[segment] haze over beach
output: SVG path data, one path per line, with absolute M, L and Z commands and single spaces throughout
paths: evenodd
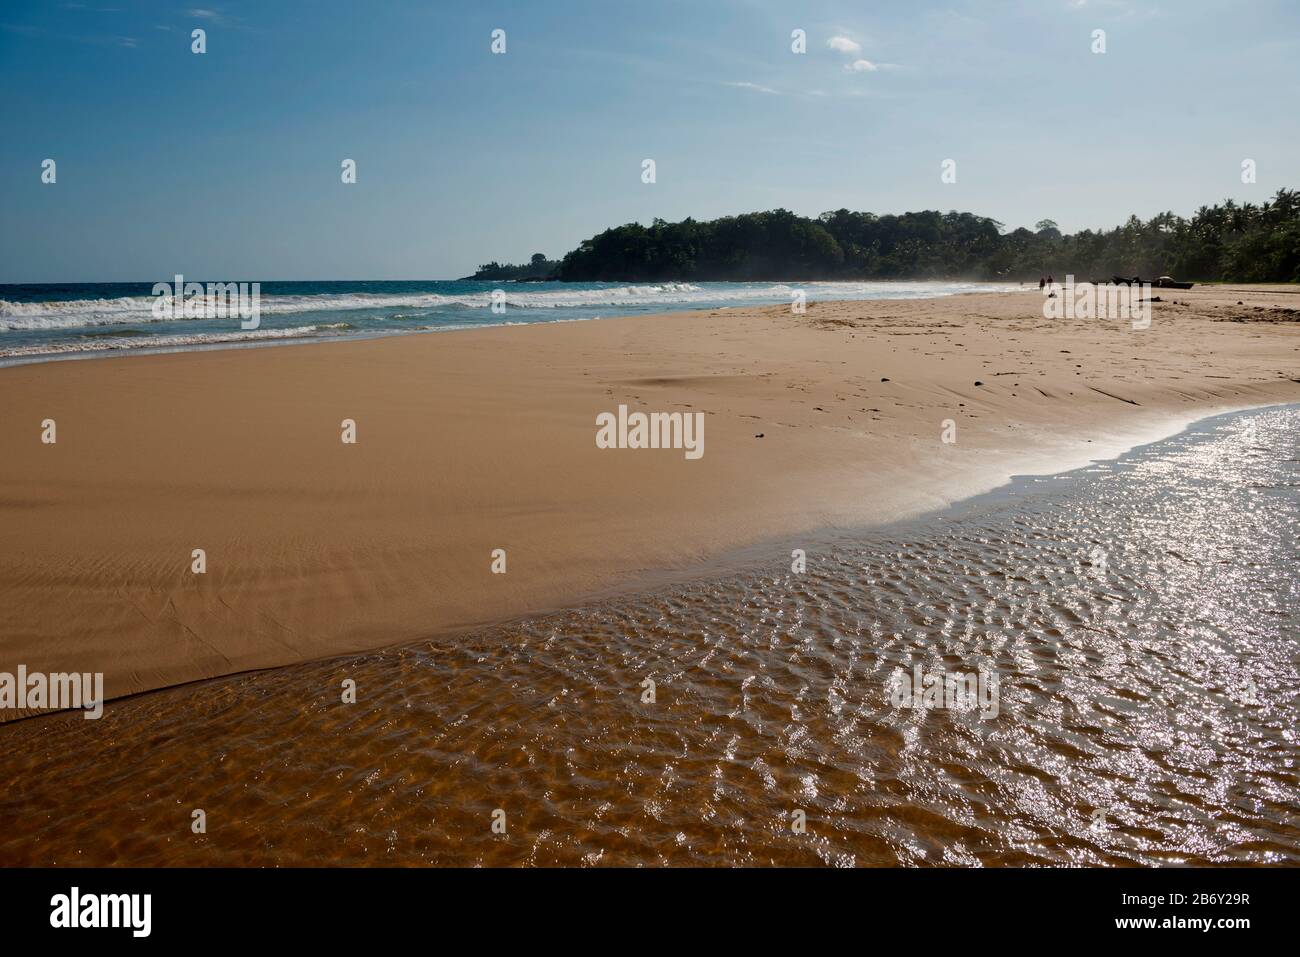
M 1082 928 L 1153 917 L 1179 929 L 1277 917 L 1257 888 L 1300 860 L 1299 703 L 1300 135 L 1292 122 L 1300 15 L 1289 5 L 1192 2 L 1173 12 L 1134 0 L 989 3 L 833 3 L 377 5 L 19 5 L 0 21 L 0 104 L 14 132 L 0 156 L 0 804 L 0 866 L 38 869 L 39 913 L 12 897 L 18 920 L 58 929 L 106 924 L 105 873 L 50 868 L 140 868 L 118 927 L 149 936 L 148 893 L 163 937 L 199 933 L 174 896 L 204 885 L 242 919 L 321 894 L 323 875 L 264 876 L 263 891 L 164 867 L 337 868 L 359 913 L 414 893 L 402 878 L 343 867 L 952 867 L 944 893 L 1018 897 L 1031 913 L 1065 888 L 1063 870 L 995 887 L 977 868 L 1071 868 Z M 917 917 L 927 898 L 886 878 L 840 888 Z M 1198 868 L 1229 867 L 1211 899 L 1146 901 L 1144 888 L 1206 890 Z

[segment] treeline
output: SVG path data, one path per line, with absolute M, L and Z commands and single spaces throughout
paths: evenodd
M 479 266 L 474 275 L 466 278 L 473 280 L 496 281 L 544 280 L 555 276 L 561 263 L 555 260 L 549 260 L 543 253 L 534 253 L 527 264 L 500 264 L 495 261 Z
M 1145 222 L 1134 216 L 1115 229 L 1064 235 L 1050 219 L 1004 233 L 1003 223 L 969 213 L 926 211 L 883 216 L 841 209 L 810 219 L 782 209 L 700 221 L 633 223 L 606 230 L 567 254 L 547 276 L 565 281 L 920 279 L 959 278 L 1017 281 L 1072 274 L 1081 279 L 1165 275 L 1192 281 L 1300 282 L 1300 193 L 1284 189 L 1262 205 L 1232 202 L 1201 208 L 1188 220 L 1167 211 Z

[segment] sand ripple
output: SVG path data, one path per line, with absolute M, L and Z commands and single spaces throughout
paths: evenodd
M 942 516 L 876 532 L 808 544 L 808 572 L 790 573 L 787 548 L 773 548 L 749 571 L 467 635 L 154 693 L 111 704 L 100 722 L 60 715 L 0 727 L 0 864 L 827 864 L 941 864 L 1300 863 L 1297 547 L 1299 411 L 1293 408 L 1211 421 L 1197 432 L 1064 477 L 1029 480 Z M 928 668 L 995 668 L 1000 677 L 1000 713 L 895 710 L 885 691 L 893 672 L 919 662 Z M 359 703 L 340 703 L 343 679 L 357 680 Z M 191 809 L 206 810 L 208 833 L 191 834 Z M 790 828 L 793 810 L 807 813 L 807 834 Z M 492 833 L 492 812 L 505 810 L 506 834 Z M 656 703 L 642 703 L 644 679 L 656 682 Z

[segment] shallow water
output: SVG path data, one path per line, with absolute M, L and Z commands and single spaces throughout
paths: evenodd
M 752 568 L 646 595 L 374 653 L 206 682 L 109 704 L 101 721 L 60 714 L 0 726 L 0 864 L 601 864 L 1300 864 L 1298 520 L 1300 516 L 1300 406 L 1206 420 L 1183 435 L 1064 476 L 1026 479 L 940 515 L 861 534 L 775 547 Z M 919 662 L 924 669 L 998 674 L 997 716 L 970 709 L 897 709 L 890 684 Z M 358 704 L 340 702 L 343 679 L 356 680 Z M 793 547 L 807 550 L 807 572 L 790 571 Z M 192 809 L 206 811 L 207 834 L 191 833 Z M 505 834 L 492 833 L 493 810 L 504 810 Z M 644 679 L 655 681 L 655 703 L 642 702 Z M 791 826 L 795 810 L 806 813 L 806 833 Z
M 812 301 L 934 298 L 974 291 L 1007 291 L 1022 288 L 1016 284 L 934 281 L 814 282 L 794 284 L 763 282 L 668 282 L 631 285 L 618 283 L 498 282 L 459 281 L 261 282 L 257 328 L 243 329 L 239 312 L 230 312 L 221 318 L 170 318 L 171 288 L 153 296 L 153 283 L 113 283 L 0 285 L 0 363 L 8 364 L 127 351 L 159 352 L 242 347 L 297 340 L 341 339 L 433 331 L 716 308 L 790 303 L 796 287 Z M 217 305 L 196 291 L 185 300 Z M 163 318 L 154 312 L 164 299 Z M 178 296 L 179 316 L 186 312 Z

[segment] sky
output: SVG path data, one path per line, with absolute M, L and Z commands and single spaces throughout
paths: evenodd
M 1300 5 L 1293 0 L 1002 0 L 877 2 L 768 0 L 452 2 L 231 2 L 202 7 L 150 0 L 4 1 L 0 6 L 0 282 L 158 281 L 179 273 L 205 280 L 456 278 L 489 260 L 521 262 L 537 251 L 555 258 L 607 227 L 634 221 L 696 219 L 781 207 L 808 216 L 843 207 L 880 213 L 951 208 L 990 216 L 1012 228 L 1050 218 L 1068 232 L 1232 199 L 1259 202 L 1300 182 Z M 195 28 L 206 30 L 206 53 L 191 52 Z M 356 183 L 342 183 L 343 160 L 356 161 Z M 45 159 L 55 159 L 56 183 L 41 182 Z M 655 160 L 655 183 L 641 181 L 644 159 Z M 1241 182 L 1246 159 L 1255 160 L 1256 183 Z M 942 182 L 942 163 L 955 160 L 956 182 Z M 505 53 L 490 50 L 496 29 L 505 31 Z M 1093 53 L 1095 30 L 1105 30 L 1105 53 Z M 806 35 L 806 53 L 793 52 L 795 29 Z

